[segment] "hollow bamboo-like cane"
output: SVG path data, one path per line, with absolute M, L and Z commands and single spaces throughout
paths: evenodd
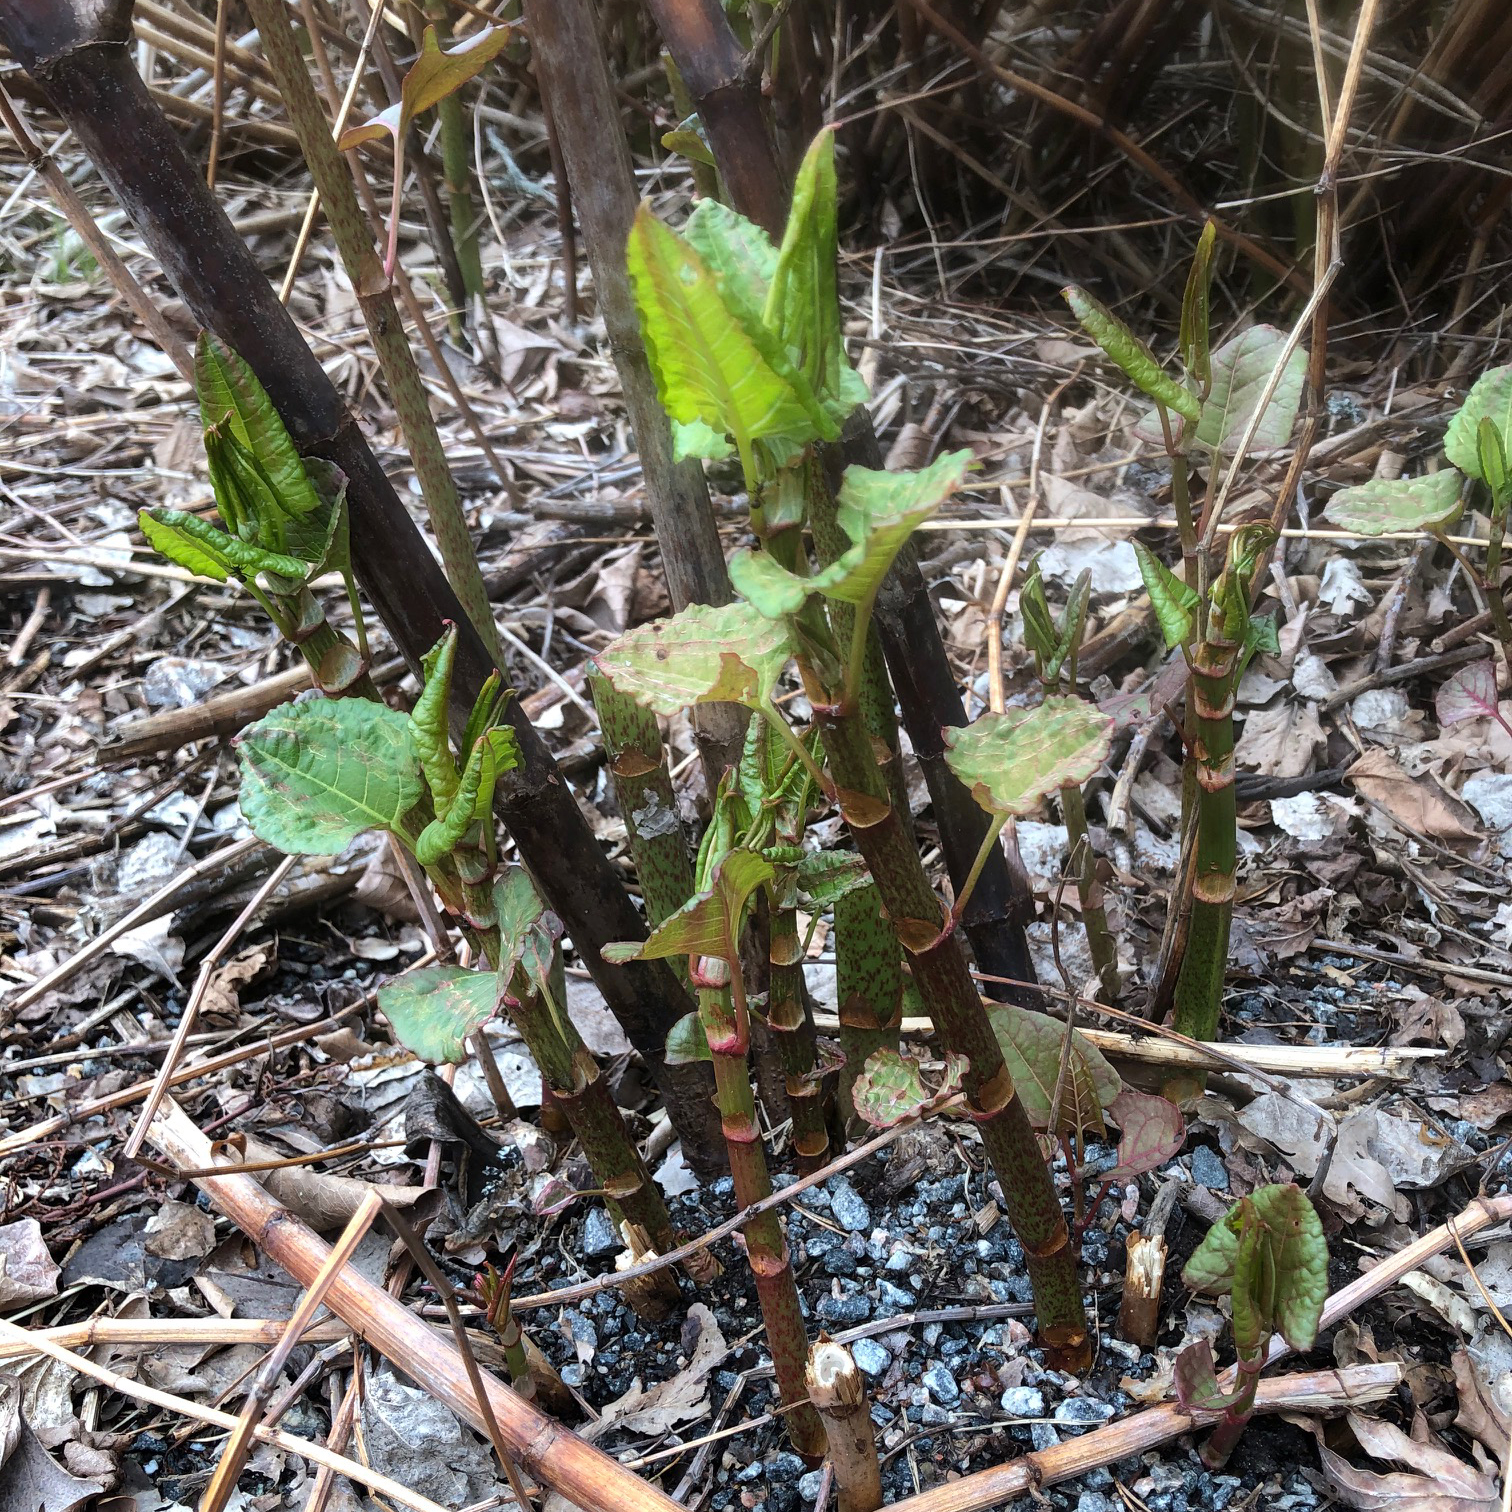
M 482 1379 L 491 1410 L 509 1449 L 525 1470 L 586 1512 L 683 1512 L 668 1496 L 546 1416 L 487 1373 Z M 487 1429 L 456 1347 L 395 1299 L 345 1266 L 326 1290 L 327 1306 L 352 1329 L 456 1413 L 482 1431 Z M 329 1257 L 329 1247 L 247 1175 L 196 1177 L 196 1182 L 215 1204 L 277 1264 L 305 1286 L 312 1283 Z M 210 1141 L 175 1103 L 168 1101 L 151 1129 L 150 1140 L 171 1163 L 195 1170 L 217 1165 Z
M 810 1399 L 825 1426 L 840 1512 L 875 1512 L 882 1502 L 880 1467 L 864 1379 L 847 1347 L 822 1337 L 811 1351 L 806 1376 Z

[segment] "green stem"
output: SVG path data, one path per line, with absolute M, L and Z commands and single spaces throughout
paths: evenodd
M 957 894 L 950 912 L 950 924 L 953 928 L 960 920 L 983 869 L 997 844 L 1007 821 L 1007 815 L 998 815 L 993 817 L 969 872 Z
M 1074 783 L 1060 789 L 1062 810 L 1066 825 L 1071 856 L 1073 860 L 1083 923 L 1089 949 L 1105 1002 L 1111 1005 L 1116 1002 L 1118 994 L 1117 950 L 1107 920 L 1102 888 L 1097 876 L 1097 858 L 1090 841 L 1082 789 Z
M 782 1219 L 775 1208 L 755 1216 L 742 1230 L 762 1312 L 781 1403 L 790 1440 L 798 1454 L 817 1460 L 824 1452 L 826 1441 L 822 1424 L 808 1400 L 805 1378 L 808 1342 Z M 738 964 L 730 964 L 728 985 L 713 985 L 707 977 L 698 989 L 699 1011 L 713 1058 L 719 1116 L 728 1148 L 737 1208 L 744 1209 L 771 1196 L 772 1188 L 755 1111 L 755 1100 L 747 1065 L 750 1042 L 749 1023 Z
M 817 710 L 842 812 L 877 886 L 884 907 L 904 947 L 915 985 L 946 1046 L 969 1060 L 965 1080 L 967 1104 L 1001 1184 L 1010 1224 L 1025 1250 L 1042 1339 L 1057 1368 L 1080 1370 L 1090 1361 L 1090 1345 L 1075 1252 L 1050 1171 L 984 1011 L 958 940 L 943 928 L 946 916 L 930 885 L 918 853 L 892 805 L 866 731 L 858 717 L 830 707 Z
M 491 658 L 498 664 L 502 656 L 487 594 L 461 504 L 424 387 L 395 304 L 391 284 L 373 246 L 371 232 L 360 208 L 349 167 L 336 145 L 280 0 L 250 0 L 250 9 L 262 41 L 265 56 L 299 141 L 344 267 L 357 296 L 406 441 L 450 583 Z M 402 161 L 396 156 L 395 200 L 385 264 L 392 269 L 402 182 Z

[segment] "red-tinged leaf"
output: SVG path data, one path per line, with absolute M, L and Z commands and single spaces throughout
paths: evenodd
M 946 763 L 982 807 L 993 813 L 1022 816 L 1033 812 L 1047 795 L 1066 785 L 1084 783 L 1094 775 L 1108 755 L 1113 728 L 1112 720 L 1078 697 L 1051 694 L 1033 709 L 1016 708 L 982 715 L 969 726 L 945 729 Z
M 873 1127 L 886 1128 L 928 1111 L 954 1094 L 958 1089 L 967 1067 L 966 1059 L 958 1056 L 947 1056 L 945 1078 L 939 1089 L 931 1093 L 923 1081 L 920 1062 L 883 1047 L 868 1057 L 852 1088 L 853 1101 L 857 1114 Z
M 511 27 L 504 25 L 485 28 L 445 49 L 441 47 L 435 28 L 427 25 L 423 34 L 421 53 L 404 76 L 401 93 L 403 103 L 412 117 L 421 114 L 477 76 L 509 42 Z
M 580 1193 L 559 1177 L 552 1176 L 547 1178 L 531 1204 L 532 1213 L 538 1217 L 552 1217 L 564 1211 L 580 1198 Z
M 1185 1126 L 1179 1109 L 1166 1098 L 1125 1087 L 1107 1107 L 1107 1113 L 1121 1130 L 1118 1164 L 1104 1178 L 1109 1181 L 1128 1182 L 1144 1172 L 1156 1169 L 1178 1153 L 1184 1141 Z
M 1059 1020 L 1012 1004 L 988 1004 L 988 1016 L 1026 1114 L 1036 1129 L 1047 1129 L 1060 1067 L 1067 1026 Z M 1107 1108 L 1123 1089 L 1120 1077 L 1100 1051 L 1079 1032 L 1074 1032 L 1066 1087 L 1075 1082 L 1090 1088 L 1101 1107 Z M 1068 1093 L 1063 1093 L 1061 1124 L 1065 1128 Z
M 1176 1358 L 1173 1374 L 1175 1391 L 1182 1412 L 1219 1411 L 1238 1400 L 1239 1393 L 1225 1394 L 1217 1384 L 1214 1360 L 1209 1342 L 1203 1338 L 1184 1348 Z
M 404 118 L 402 105 L 397 103 L 390 106 L 367 121 L 345 129 L 337 143 L 342 151 L 348 151 L 374 141 L 387 140 L 396 141 L 402 136 L 407 124 Z
M 1435 708 L 1439 725 L 1446 727 L 1475 718 L 1497 718 L 1499 713 L 1499 700 L 1495 665 L 1488 659 L 1463 666 L 1438 687 L 1435 697 Z
M 415 969 L 378 988 L 378 1002 L 401 1044 L 419 1058 L 432 1064 L 461 1063 L 467 1056 L 465 1040 L 493 1016 L 499 1003 L 496 979 L 492 972 L 476 972 L 446 964 Z
M 771 863 L 754 851 L 736 848 L 719 862 L 709 889 L 698 894 L 654 928 L 645 942 L 614 942 L 601 947 L 602 958 L 616 965 L 635 960 L 706 956 L 733 962 L 741 918 L 752 893 L 775 875 Z

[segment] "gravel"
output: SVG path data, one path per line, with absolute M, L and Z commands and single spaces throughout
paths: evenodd
M 953 1407 L 960 1399 L 961 1394 L 959 1384 L 949 1370 L 942 1364 L 935 1364 L 930 1366 L 923 1372 L 922 1383 L 936 1402 L 945 1407 Z
M 614 1252 L 620 1247 L 619 1240 L 606 1210 L 596 1207 L 589 1210 L 583 1222 L 582 1244 L 584 1252 L 590 1256 L 603 1256 Z
M 1042 1392 L 1036 1388 L 1021 1386 L 1005 1389 L 1001 1399 L 1001 1406 L 1004 1413 L 1013 1418 L 1043 1418 L 1046 1414 L 1046 1403 Z
M 872 1339 L 859 1339 L 851 1347 L 852 1354 L 858 1368 L 869 1377 L 875 1380 L 881 1378 L 892 1363 L 893 1356 L 884 1346 Z
M 869 1230 L 872 1225 L 871 1209 L 847 1179 L 839 1178 L 830 1183 L 829 1192 L 832 1218 L 843 1228 L 852 1233 L 860 1233 Z
M 1198 1145 L 1192 1149 L 1190 1160 L 1193 1180 L 1213 1191 L 1229 1191 L 1229 1176 L 1221 1158 L 1210 1146 Z

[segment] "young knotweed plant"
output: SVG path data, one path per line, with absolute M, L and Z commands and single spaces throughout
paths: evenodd
M 1224 1219 L 1215 1223 L 1182 1272 L 1184 1282 L 1193 1289 L 1214 1296 L 1230 1295 L 1238 1382 L 1226 1393 L 1217 1382 L 1211 1345 L 1205 1340 L 1188 1346 L 1176 1360 L 1175 1379 L 1181 1410 L 1221 1411 L 1223 1415 L 1201 1453 L 1210 1471 L 1223 1468 L 1248 1423 L 1272 1336 L 1279 1333 L 1292 1348 L 1304 1352 L 1314 1345 L 1327 1293 L 1328 1251 L 1318 1216 L 1303 1189 L 1291 1183 L 1264 1185 L 1234 1205 Z
M 364 619 L 351 567 L 345 476 L 331 464 L 301 457 L 275 408 L 246 362 L 209 332 L 201 332 L 195 350 L 195 379 L 212 488 L 223 529 L 189 512 L 166 508 L 144 509 L 138 518 L 148 543 L 171 561 L 199 577 L 222 583 L 234 578 L 259 602 L 282 636 L 300 648 L 321 690 L 334 695 L 355 692 L 375 697 L 366 677 L 369 659 Z M 309 585 L 327 570 L 341 574 L 354 617 L 357 644 L 355 648 L 331 628 Z
M 739 945 L 747 910 L 758 890 L 774 880 L 774 865 L 755 850 L 732 845 L 736 821 L 727 802 L 718 806 L 695 871 L 698 890 L 686 905 L 651 931 L 647 940 L 604 947 L 605 958 L 618 962 L 684 956 L 697 997 L 697 1011 L 675 1025 L 666 1047 L 669 1061 L 706 1058 L 713 1062 L 717 1102 L 728 1151 L 737 1205 L 743 1209 L 770 1197 L 772 1189 L 748 1066 L 751 1043 L 751 1011 L 742 972 Z M 799 1454 L 816 1461 L 825 1450 L 824 1429 L 808 1400 L 804 1379 L 808 1342 L 783 1222 L 775 1209 L 749 1220 L 742 1231 L 760 1305 L 789 1438 Z
M 1468 580 L 1483 597 L 1508 667 L 1512 667 L 1512 625 L 1506 608 L 1502 564 L 1507 520 L 1512 494 L 1512 364 L 1487 371 L 1474 384 L 1446 430 L 1443 450 L 1451 466 L 1412 478 L 1376 479 L 1343 489 L 1330 500 L 1326 512 L 1334 525 L 1367 537 L 1378 537 L 1389 533 L 1423 531 L 1440 542 L 1461 564 Z M 1476 483 L 1483 485 L 1487 504 L 1488 528 L 1484 569 L 1480 569 L 1448 536 L 1460 518 Z
M 1185 767 L 1193 774 L 1197 800 L 1190 844 L 1184 834 L 1182 872 L 1190 891 L 1175 911 L 1180 922 L 1172 937 L 1182 942 L 1175 986 L 1174 1028 L 1194 1039 L 1216 1039 L 1229 949 L 1237 865 L 1237 814 L 1234 785 L 1234 695 L 1247 664 L 1258 651 L 1279 651 L 1275 618 L 1251 614 L 1254 575 L 1276 536 L 1267 524 L 1243 526 L 1231 536 L 1224 568 L 1209 590 L 1205 612 L 1197 594 L 1140 544 L 1135 551 L 1168 649 L 1179 649 L 1188 661 L 1187 715 L 1190 733 Z M 1183 1073 L 1169 1080 L 1164 1091 L 1178 1100 L 1201 1090 L 1203 1077 Z
M 385 276 L 392 277 L 397 257 L 397 244 L 403 185 L 405 143 L 416 118 L 449 97 L 479 74 L 508 43 L 513 29 L 508 25 L 485 27 L 450 48 L 442 48 L 435 25 L 428 25 L 423 32 L 421 52 L 402 79 L 400 100 L 366 122 L 346 129 L 337 143 L 344 152 L 390 137 L 393 151 L 393 193 L 384 263 Z

